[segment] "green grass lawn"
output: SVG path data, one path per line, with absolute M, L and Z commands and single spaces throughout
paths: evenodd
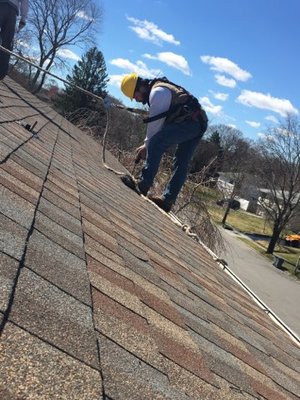
M 243 210 L 238 210 L 236 211 L 230 210 L 226 223 L 238 230 L 242 232 L 262 234 L 271 235 L 272 231 L 271 227 L 266 223 L 265 219 L 261 217 Z M 209 205 L 208 209 L 210 214 L 212 218 L 215 222 L 220 224 L 225 212 L 225 208 L 215 205 Z
M 241 232 L 256 233 L 270 235 L 272 231 L 270 226 L 266 223 L 265 219 L 261 217 L 243 210 L 230 210 L 230 214 L 229 212 L 226 223 L 230 225 Z M 204 187 L 200 187 L 197 192 L 198 195 L 201 199 L 206 205 L 209 212 L 214 222 L 220 224 L 224 215 L 225 211 L 225 207 L 219 206 L 215 203 L 220 198 L 220 194 L 216 190 Z

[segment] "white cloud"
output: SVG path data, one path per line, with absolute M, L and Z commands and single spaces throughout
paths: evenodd
M 109 75 L 109 80 L 108 84 L 120 88 L 122 79 L 123 79 L 124 75 L 119 75 L 115 74 L 117 75 Z
M 234 79 L 228 78 L 227 78 L 223 75 L 216 74 L 215 77 L 216 81 L 219 85 L 231 88 L 234 88 L 236 85 L 236 81 Z
M 93 18 L 92 18 L 86 14 L 83 10 L 79 11 L 78 11 L 76 15 L 80 18 L 88 21 L 93 21 Z
M 221 101 L 225 101 L 227 100 L 229 95 L 225 93 L 215 92 L 211 90 L 209 91 L 213 96 L 214 98 Z
M 289 129 L 281 128 L 273 128 L 273 131 L 278 133 L 278 135 L 287 137 L 293 137 L 295 136 L 294 132 L 287 130 Z
M 279 123 L 278 119 L 274 116 L 273 115 L 269 115 L 265 117 L 266 120 L 274 123 L 277 124 Z
M 245 122 L 250 126 L 254 128 L 259 128 L 261 125 L 259 122 L 251 121 L 246 120 Z
M 160 45 L 164 42 L 171 43 L 169 44 L 179 45 L 180 41 L 176 40 L 172 34 L 169 34 L 159 29 L 157 25 L 152 22 L 145 20 L 141 20 L 131 17 L 126 16 L 128 20 L 134 25 L 129 27 L 143 40 L 147 40 L 155 44 Z
M 183 56 L 176 54 L 172 52 L 161 52 L 156 55 L 144 54 L 144 57 L 153 60 L 158 60 L 168 65 L 169 66 L 179 70 L 185 74 L 186 75 L 191 75 L 191 72 L 187 61 Z
M 23 40 L 21 39 L 17 39 L 16 41 L 18 45 L 25 48 L 30 48 L 31 50 L 32 46 L 31 45 L 27 43 Z M 37 50 L 37 48 L 34 49 Z
M 205 110 L 206 111 L 212 114 L 217 116 L 221 116 L 222 114 L 222 106 L 218 105 L 218 106 L 212 104 L 212 103 L 208 97 L 201 97 L 199 100 L 201 104 Z
M 76 54 L 70 50 L 68 49 L 59 49 L 57 53 L 60 56 L 64 58 L 70 59 L 76 61 L 80 60 L 81 58 Z
M 269 94 L 260 93 L 247 90 L 243 90 L 238 97 L 236 101 L 244 105 L 251 107 L 255 107 L 261 109 L 265 109 L 270 110 L 279 114 L 284 117 L 288 114 L 299 114 L 299 111 L 293 106 L 289 100 L 285 99 L 281 99 L 273 97 Z
M 210 69 L 221 73 L 225 73 L 231 76 L 236 80 L 241 81 L 246 81 L 252 77 L 252 75 L 247 71 L 242 69 L 236 64 L 227 58 L 217 57 L 205 55 L 200 57 L 202 61 L 203 62 L 211 66 Z
M 256 135 L 264 141 L 271 143 L 274 143 L 275 142 L 275 138 L 272 135 L 261 132 L 260 132 Z
M 116 58 L 118 59 L 114 59 L 109 62 L 113 65 L 126 70 L 131 73 L 136 73 L 142 77 L 147 78 L 153 78 L 161 74 L 161 71 L 157 69 L 149 69 L 146 64 L 142 61 L 138 60 L 135 64 L 130 61 L 126 59 L 120 58 Z

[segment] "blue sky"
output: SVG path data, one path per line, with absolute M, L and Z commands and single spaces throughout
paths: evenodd
M 103 0 L 104 15 L 100 33 L 97 39 L 97 47 L 103 52 L 110 80 L 108 87 L 109 93 L 128 104 L 131 102 L 119 90 L 120 81 L 124 74 L 135 72 L 144 77 L 166 76 L 171 80 L 185 87 L 197 97 L 208 113 L 211 123 L 223 123 L 233 126 L 242 131 L 246 137 L 256 140 L 265 129 L 289 113 L 300 116 L 300 80 L 299 76 L 300 66 L 299 44 L 300 32 L 300 0 L 192 0 L 188 1 L 176 0 Z

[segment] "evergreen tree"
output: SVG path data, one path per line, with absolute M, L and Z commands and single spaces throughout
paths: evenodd
M 221 145 L 221 140 L 219 132 L 216 130 L 214 131 L 213 131 L 209 139 L 210 142 L 215 143 L 220 149 Z
M 108 80 L 108 76 L 106 70 L 106 64 L 102 52 L 95 47 L 88 50 L 73 68 L 72 75 L 67 75 L 67 81 L 101 97 L 105 97 L 107 93 L 106 91 L 106 87 Z M 64 113 L 70 113 L 83 108 L 93 110 L 95 110 L 96 102 L 91 96 L 87 95 L 70 85 L 66 85 L 63 93 L 56 98 L 55 105 Z
M 215 156 L 217 157 L 214 163 L 209 170 L 208 173 L 210 176 L 216 178 L 222 167 L 223 160 L 224 154 L 223 149 L 221 145 L 221 137 L 218 131 L 219 130 L 214 130 L 211 135 L 209 139 L 209 142 L 214 145 L 215 151 Z

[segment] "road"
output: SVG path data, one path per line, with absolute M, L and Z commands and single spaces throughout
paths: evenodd
M 300 298 L 300 281 L 288 274 L 274 267 L 271 262 L 238 238 L 242 236 L 238 233 L 220 228 L 225 242 L 226 250 L 222 253 L 217 255 L 226 260 L 230 269 L 274 312 L 300 339 L 300 320 L 299 316 Z

